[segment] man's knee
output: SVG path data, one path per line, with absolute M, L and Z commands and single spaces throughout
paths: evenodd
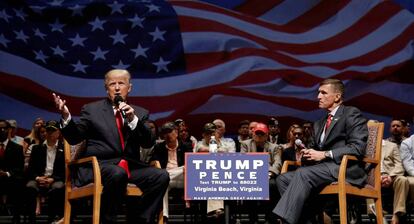
M 163 169 L 159 169 L 160 172 L 159 177 L 159 182 L 163 184 L 164 185 L 168 185 L 170 181 L 169 173 L 167 171 Z
M 409 183 L 408 179 L 404 176 L 396 176 L 394 181 L 393 183 L 393 187 L 394 189 L 399 188 L 403 188 L 408 189 L 409 187 Z

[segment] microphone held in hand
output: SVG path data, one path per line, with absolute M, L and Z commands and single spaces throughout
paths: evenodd
M 115 95 L 114 99 L 114 103 L 116 107 L 119 107 L 119 104 L 122 102 L 124 102 L 124 98 L 123 100 L 122 96 L 118 95 Z M 124 111 L 121 109 L 118 110 L 120 111 L 123 118 L 126 119 L 126 116 L 125 111 Z
M 301 149 L 305 149 L 306 147 L 302 142 L 300 139 L 296 139 L 295 141 L 295 145 L 299 148 Z

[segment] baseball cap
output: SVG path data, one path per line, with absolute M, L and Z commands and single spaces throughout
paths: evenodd
M 174 122 L 168 122 L 164 123 L 161 127 L 161 133 L 164 134 L 168 133 L 175 129 L 177 129 L 177 127 Z
M 270 117 L 268 121 L 268 125 L 271 125 L 278 126 L 279 122 L 278 121 L 275 117 Z
M 49 120 L 51 121 L 47 121 L 45 126 L 46 128 L 46 130 L 60 130 L 60 125 L 58 121 L 54 120 Z
M 254 133 L 261 132 L 267 134 L 268 134 L 269 130 L 266 124 L 260 123 L 259 122 L 253 130 Z
M 10 127 L 15 128 L 17 128 L 17 124 L 16 120 L 7 120 L 7 121 L 10 125 Z
M 203 128 L 203 133 L 212 133 L 216 131 L 216 125 L 213 123 L 206 123 Z

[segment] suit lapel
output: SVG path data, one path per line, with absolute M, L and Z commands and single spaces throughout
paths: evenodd
M 112 105 L 109 100 L 105 100 L 105 103 L 104 101 L 105 106 L 103 108 L 102 106 L 101 114 L 109 130 L 108 130 L 111 134 L 116 143 L 116 147 L 117 151 L 122 151 L 122 145 L 121 147 L 120 137 L 118 133 L 118 130 L 113 109 Z
M 341 118 L 342 117 L 344 108 L 343 105 L 340 105 L 333 118 L 330 126 L 326 131 L 325 133 L 324 140 L 323 142 L 325 143 L 328 139 L 332 130 L 334 130 L 335 125 L 336 125 Z

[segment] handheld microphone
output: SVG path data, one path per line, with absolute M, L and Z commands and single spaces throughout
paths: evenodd
M 122 102 L 124 102 L 124 99 L 118 94 L 116 95 L 115 95 L 114 99 L 114 103 L 116 107 L 119 107 L 119 104 Z M 126 119 L 126 115 L 124 110 L 120 109 L 119 110 L 124 120 Z
M 295 141 L 295 145 L 299 148 L 301 149 L 305 149 L 306 147 L 302 142 L 300 139 L 296 139 Z

